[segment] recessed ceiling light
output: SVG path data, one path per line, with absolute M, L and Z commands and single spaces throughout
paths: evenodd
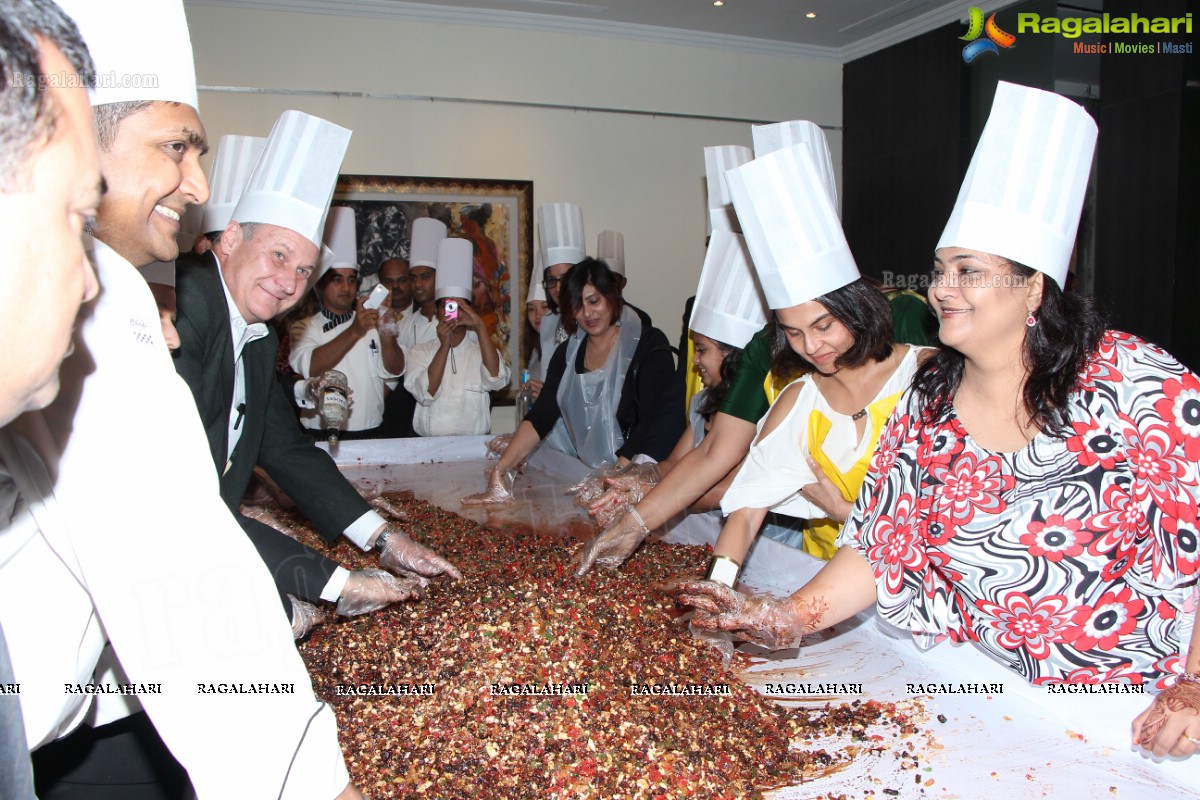
M 818 14 L 814 12 L 808 12 L 805 16 L 809 19 L 813 19 L 817 18 Z
M 713 5 L 717 7 L 721 7 L 725 4 L 723 0 L 714 0 Z

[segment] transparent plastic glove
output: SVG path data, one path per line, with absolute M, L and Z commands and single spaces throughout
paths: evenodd
M 301 394 L 311 407 L 317 407 L 326 380 L 327 372 L 320 375 L 302 380 L 303 387 Z M 352 405 L 352 401 L 353 389 L 347 387 L 345 391 L 347 396 L 348 410 Z
M 381 512 L 384 516 L 404 522 L 408 522 L 408 515 L 396 507 L 382 496 L 383 491 L 381 487 L 375 487 L 370 489 L 359 489 L 359 494 L 374 508 Z
M 489 458 L 501 456 L 507 449 L 512 439 L 512 434 L 502 434 L 491 439 L 486 446 Z
M 697 611 L 690 624 L 694 629 L 729 632 L 734 640 L 748 640 L 769 650 L 785 649 L 798 646 L 803 634 L 814 628 L 812 614 L 789 601 L 766 597 L 748 597 L 722 584 L 704 580 L 686 580 L 669 587 L 666 592 L 682 604 L 695 607 Z
M 298 539 L 298 534 L 296 530 L 281 521 L 270 511 L 260 506 L 252 506 L 242 505 L 239 510 L 242 515 L 266 525 L 279 532 L 293 539 Z
M 720 653 L 725 663 L 729 663 L 732 659 L 735 648 L 733 637 L 729 632 L 697 628 L 689 624 L 689 631 L 695 639 L 707 645 Z
M 620 472 L 622 468 L 615 464 L 603 466 L 594 470 L 578 483 L 566 488 L 565 493 L 574 494 L 576 503 L 585 508 L 589 507 L 608 487 L 607 480 Z
M 398 529 L 391 528 L 392 532 L 385 544 L 379 559 L 380 566 L 392 573 L 403 576 L 409 573 L 427 577 L 434 577 L 444 574 L 454 579 L 461 579 L 462 575 L 454 565 L 431 550 L 420 544 Z
M 606 527 L 631 507 L 636 506 L 661 479 L 657 464 L 647 463 L 643 464 L 631 464 L 614 476 L 607 479 L 607 489 L 587 507 L 589 514 L 595 518 L 599 524 Z
M 625 513 L 586 545 L 580 553 L 576 572 L 577 576 L 583 576 L 596 565 L 606 569 L 616 569 L 634 552 L 647 535 L 641 524 L 635 520 L 631 514 Z
M 344 616 L 357 616 L 375 611 L 396 602 L 419 599 L 423 596 L 423 590 L 430 581 L 418 575 L 407 574 L 398 576 L 381 569 L 369 568 L 351 572 L 337 603 L 337 614 Z
M 325 613 L 315 605 L 302 600 L 288 593 L 287 597 L 292 604 L 291 623 L 294 639 L 298 641 L 306 636 L 317 625 L 326 621 L 327 617 Z
M 511 471 L 501 470 L 500 466 L 496 464 L 488 473 L 488 487 L 485 491 L 463 497 L 460 503 L 464 506 L 475 506 L 514 503 L 513 485 L 516 475 Z

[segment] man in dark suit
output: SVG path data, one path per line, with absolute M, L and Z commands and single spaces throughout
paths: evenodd
M 300 431 L 284 391 L 275 378 L 276 333 L 261 323 L 292 308 L 302 297 L 315 270 L 314 259 L 297 258 L 300 243 L 311 244 L 291 230 L 268 224 L 243 225 L 232 221 L 205 263 L 181 265 L 177 274 L 179 349 L 175 362 L 177 370 L 193 392 L 209 441 L 215 465 L 221 473 L 221 494 L 235 511 L 258 464 L 283 488 L 331 544 L 343 533 L 365 549 L 380 549 L 380 565 L 403 576 L 412 573 L 429 577 L 444 573 L 460 577 L 451 564 L 387 524 L 342 476 L 329 456 Z M 274 538 L 275 566 L 284 566 L 286 575 L 275 574 L 278 583 L 332 576 L 337 565 L 299 550 L 291 540 L 272 531 L 272 538 L 259 529 L 252 537 L 263 553 L 262 539 Z M 235 324 L 248 331 L 261 324 L 263 335 L 245 343 L 240 355 L 245 384 L 244 402 L 238 404 L 235 424 L 241 435 L 231 453 L 228 447 L 230 414 L 234 397 L 236 355 L 233 334 Z M 277 264 L 276 253 L 286 256 Z

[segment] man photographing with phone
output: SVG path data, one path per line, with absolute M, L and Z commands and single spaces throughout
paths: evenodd
M 344 439 L 380 438 L 386 396 L 385 382 L 399 378 L 405 371 L 405 356 L 394 335 L 381 335 L 378 329 L 381 323 L 380 307 L 386 302 L 389 293 L 386 287 L 378 284 L 369 296 L 358 297 L 359 271 L 354 210 L 344 207 L 334 207 L 330 209 L 324 241 L 334 254 L 328 268 L 315 284 L 322 308 L 314 315 L 297 323 L 291 331 L 290 366 L 306 378 L 318 377 L 333 368 L 346 375 L 351 395 L 349 413 L 340 437 Z M 301 409 L 301 423 L 315 438 L 324 439 L 325 427 L 317 409 Z
M 446 238 L 438 244 L 435 293 L 438 321 L 435 340 L 418 344 L 409 351 L 406 386 L 418 402 L 412 424 L 420 436 L 487 434 L 491 429 L 490 392 L 506 388 L 510 378 L 509 366 L 500 359 L 483 320 L 466 299 L 471 295 L 473 256 L 473 244 L 465 238 Z

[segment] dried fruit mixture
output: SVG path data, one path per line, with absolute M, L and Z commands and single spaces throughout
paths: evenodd
M 388 497 L 409 515 L 412 535 L 461 567 L 463 581 L 434 580 L 424 600 L 321 626 L 300 647 L 318 693 L 334 708 L 353 781 L 372 798 L 457 798 L 510 800 L 560 798 L 754 798 L 769 790 L 829 774 L 878 742 L 880 725 L 906 735 L 915 731 L 910 716 L 891 704 L 870 702 L 785 710 L 741 683 L 719 655 L 672 621 L 674 605 L 654 588 L 665 579 L 702 574 L 709 553 L 703 548 L 654 543 L 641 549 L 618 574 L 598 570 L 577 580 L 568 561 L 579 541 L 521 526 L 488 528 L 402 494 Z M 348 566 L 369 566 L 373 560 L 344 542 L 330 550 L 298 519 L 291 517 L 306 542 Z M 632 686 L 669 686 L 695 694 L 635 695 Z M 832 735 L 845 746 L 833 751 L 812 744 L 812 740 Z

